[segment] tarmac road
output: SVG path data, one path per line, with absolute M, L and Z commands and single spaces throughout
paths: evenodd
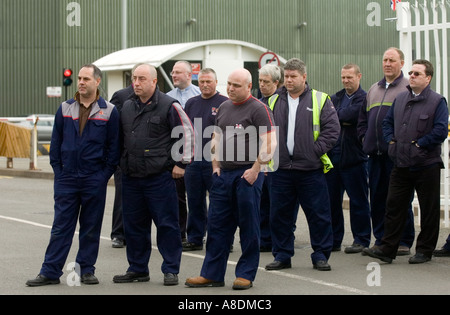
M 419 265 L 408 265 L 409 256 L 399 257 L 391 264 L 384 264 L 369 257 L 358 254 L 346 254 L 342 251 L 333 253 L 329 261 L 333 270 L 325 272 L 314 270 L 310 260 L 311 248 L 309 244 L 308 228 L 302 211 L 299 211 L 296 233 L 296 253 L 292 260 L 292 268 L 279 271 L 265 271 L 264 266 L 273 260 L 271 253 L 261 253 L 259 270 L 253 288 L 245 291 L 235 291 L 231 289 L 234 278 L 234 268 L 240 256 L 239 235 L 237 231 L 234 246 L 234 250 L 230 255 L 224 288 L 188 288 L 184 286 L 184 281 L 187 277 L 199 275 L 205 251 L 187 252 L 183 253 L 179 277 L 180 285 L 170 287 L 163 286 L 163 276 L 160 270 L 162 259 L 157 249 L 154 245 L 150 261 L 150 282 L 142 283 L 116 284 L 111 281 L 114 275 L 124 273 L 128 266 L 125 249 L 112 249 L 110 238 L 114 186 L 109 186 L 98 260 L 96 266 L 96 274 L 101 284 L 91 286 L 85 285 L 77 286 L 72 269 L 66 270 L 61 279 L 61 284 L 34 288 L 26 287 L 25 282 L 38 274 L 49 238 L 53 215 L 53 181 L 49 179 L 18 177 L 6 172 L 0 172 L 0 189 L 1 193 L 0 210 L 0 273 L 3 278 L 0 282 L 0 295 L 164 295 L 175 296 L 183 301 L 191 299 L 208 299 L 208 295 L 232 296 L 270 299 L 270 295 L 405 295 L 448 295 L 450 291 L 450 258 L 433 258 L 431 262 Z M 344 211 L 347 224 L 343 247 L 352 244 L 352 239 L 348 222 L 348 211 Z M 66 269 L 75 259 L 78 242 L 75 237 L 66 265 Z M 442 222 L 438 247 L 442 246 L 450 231 Z M 156 230 L 153 226 L 152 240 L 155 245 Z M 416 232 L 421 228 L 416 225 Z

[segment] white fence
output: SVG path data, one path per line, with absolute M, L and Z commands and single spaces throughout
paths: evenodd
M 425 59 L 429 60 L 434 64 L 435 70 L 433 81 L 434 89 L 448 100 L 449 85 L 448 78 L 449 73 L 448 56 L 448 31 L 450 28 L 450 22 L 448 21 L 447 12 L 450 8 L 450 0 L 428 0 L 417 1 L 407 2 L 399 2 L 397 5 L 397 28 L 400 38 L 400 48 L 405 54 L 405 68 L 407 73 L 411 68 L 413 59 Z M 449 209 L 450 204 L 449 195 L 449 144 L 448 139 L 443 145 L 443 156 L 445 167 L 442 177 L 441 202 L 444 208 L 444 223 L 447 228 L 450 226 Z

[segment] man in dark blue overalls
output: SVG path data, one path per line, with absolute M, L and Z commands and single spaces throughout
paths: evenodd
M 178 276 L 181 258 L 182 247 L 180 235 L 179 216 L 176 189 L 174 178 L 181 178 L 184 174 L 184 165 L 191 162 L 193 153 L 193 130 L 191 122 L 177 100 L 161 92 L 157 86 L 157 71 L 153 66 L 146 64 L 137 66 L 133 73 L 134 95 L 124 103 L 121 113 L 121 121 L 123 146 L 120 167 L 123 173 L 122 185 L 123 197 L 123 219 L 129 266 L 125 274 L 114 276 L 113 281 L 117 283 L 124 283 L 149 281 L 149 270 L 148 265 L 151 252 L 151 227 L 153 221 L 158 231 L 157 236 L 157 246 L 163 258 L 161 269 L 164 275 L 164 285 L 178 285 Z M 172 138 L 173 132 L 182 134 L 181 139 Z
M 86 65 L 81 68 L 78 77 L 78 91 L 73 99 L 62 103 L 56 114 L 50 149 L 50 162 L 55 174 L 54 194 L 55 204 L 54 208 L 55 214 L 50 240 L 40 274 L 34 279 L 27 281 L 27 286 L 39 286 L 59 283 L 63 267 L 69 253 L 78 218 L 80 223 L 79 238 L 79 248 L 76 260 L 77 264 L 75 270 L 81 274 L 81 282 L 85 284 L 95 284 L 100 283 L 94 274 L 95 269 L 94 265 L 97 260 L 100 236 L 106 197 L 106 189 L 108 181 L 116 169 L 119 158 L 119 115 L 117 109 L 110 103 L 99 96 L 98 87 L 101 81 L 101 72 L 95 65 Z

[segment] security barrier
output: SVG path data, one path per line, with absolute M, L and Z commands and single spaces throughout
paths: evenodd
M 31 130 L 29 128 L 18 126 L 8 123 L 0 121 L 0 155 L 9 158 L 7 159 L 18 158 L 26 158 L 30 157 Z

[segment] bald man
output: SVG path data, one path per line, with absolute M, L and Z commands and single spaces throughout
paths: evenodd
M 137 66 L 133 74 L 134 95 L 124 103 L 121 113 L 122 139 L 123 146 L 120 166 L 123 173 L 122 183 L 123 197 L 123 219 L 125 235 L 127 242 L 127 258 L 130 265 L 125 275 L 118 275 L 113 278 L 114 283 L 140 282 L 149 281 L 149 272 L 148 265 L 152 248 L 150 239 L 152 222 L 154 222 L 158 231 L 157 246 L 163 258 L 161 269 L 164 275 L 164 285 L 177 285 L 182 249 L 178 219 L 178 210 L 176 188 L 172 177 L 176 178 L 183 175 L 185 166 L 192 161 L 194 137 L 192 124 L 178 101 L 159 91 L 157 84 L 157 72 L 153 66 L 146 64 Z M 173 130 L 178 130 L 183 134 L 180 140 L 172 138 Z M 183 154 L 179 156 L 174 156 L 180 151 L 176 144 L 183 143 Z
M 239 226 L 242 253 L 235 271 L 236 279 L 233 284 L 233 289 L 240 290 L 252 287 L 259 264 L 259 251 L 260 233 L 259 210 L 262 186 L 264 175 L 261 171 L 261 165 L 269 162 L 276 147 L 275 129 L 272 114 L 265 105 L 251 96 L 252 78 L 248 70 L 244 69 L 237 69 L 229 75 L 227 85 L 228 100 L 219 107 L 216 119 L 216 128 L 211 146 L 212 152 L 213 179 L 210 195 L 210 209 L 208 215 L 208 227 L 206 247 L 206 254 L 200 276 L 187 279 L 185 284 L 189 287 L 211 287 L 224 286 L 224 280 L 229 252 L 235 231 Z

